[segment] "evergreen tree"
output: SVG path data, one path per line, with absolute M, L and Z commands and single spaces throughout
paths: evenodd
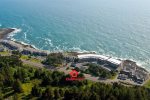
M 100 98 L 98 94 L 94 93 L 92 93 L 91 97 L 90 95 L 90 100 L 100 100 Z
M 47 100 L 53 100 L 54 98 L 53 89 L 52 91 L 51 87 L 48 87 L 42 95 L 42 99 Z
M 0 89 L 0 100 L 3 100 L 3 96 L 1 88 Z
M 40 97 L 41 95 L 41 90 L 36 84 L 32 89 L 31 93 L 33 97 L 34 96 Z
M 13 100 L 19 100 L 18 97 L 19 99 L 18 93 L 15 93 L 13 97 Z
M 58 100 L 60 97 L 61 97 L 58 89 L 55 89 L 54 92 L 54 99 Z
M 59 92 L 60 96 L 63 97 L 64 96 L 64 92 L 60 87 Z
M 13 87 L 14 91 L 19 93 L 23 92 L 23 91 L 20 80 L 18 79 L 16 80 L 15 81 L 13 85 Z

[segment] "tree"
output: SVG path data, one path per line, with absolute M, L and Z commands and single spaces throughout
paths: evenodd
M 4 83 L 3 85 L 4 80 L 5 80 L 3 75 L 0 73 L 0 87 L 4 87 Z
M 83 73 L 79 73 L 78 77 L 84 78 L 85 77 Z
M 42 71 L 38 69 L 37 69 L 34 74 L 34 77 L 37 78 L 41 78 Z
M 1 88 L 0 89 L 0 100 L 3 100 L 3 96 Z
M 59 92 L 60 96 L 63 97 L 64 96 L 64 92 L 60 87 Z
M 22 68 L 18 68 L 16 72 L 14 73 L 14 77 L 17 79 L 21 80 L 22 82 L 26 82 L 26 78 L 28 77 L 28 73 L 27 69 Z
M 92 93 L 91 97 L 90 95 L 90 100 L 100 100 L 100 98 L 98 94 L 94 93 Z
M 1 71 L 0 71 L 2 75 L 1 77 L 3 81 L 3 85 L 8 86 L 12 86 L 13 84 L 14 79 L 13 78 L 13 72 L 14 72 L 12 67 L 8 67 L 9 65 L 6 66 L 1 68 Z M 3 76 L 3 77 L 2 78 L 2 76 Z
M 79 62 L 79 58 L 75 58 L 74 60 L 74 64 L 75 63 Z
M 43 61 L 43 64 L 54 66 L 59 67 L 57 66 L 62 65 L 64 58 L 62 54 L 63 53 L 52 53 L 48 55 L 45 61 Z
M 20 58 L 22 54 L 18 51 L 12 51 L 12 54 L 18 56 Z
M 32 96 L 35 96 L 40 97 L 41 95 L 41 89 L 36 85 L 32 88 L 31 92 Z
M 19 97 L 18 93 L 15 93 L 13 97 L 13 100 L 19 100 L 18 97 Z
M 73 69 L 79 72 L 81 70 L 77 67 L 76 67 Z
M 43 80 L 42 78 L 42 85 L 44 86 L 48 85 L 52 85 L 51 84 L 53 81 L 51 77 L 52 76 L 45 76 Z
M 48 87 L 42 95 L 42 99 L 46 100 L 44 99 L 49 100 L 53 100 L 54 96 L 53 91 L 51 88 L 52 87 Z
M 58 100 L 60 97 L 61 97 L 58 89 L 55 89 L 54 92 L 54 99 Z
M 15 80 L 15 81 L 13 85 L 13 87 L 14 91 L 19 93 L 23 92 L 22 85 L 19 79 Z

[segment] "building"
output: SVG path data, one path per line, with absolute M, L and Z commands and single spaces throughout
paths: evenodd
M 141 84 L 149 78 L 149 72 L 147 71 L 143 68 L 140 67 L 136 64 L 137 63 L 129 60 L 125 60 L 123 61 L 122 61 L 121 65 L 121 69 L 120 73 L 128 76 L 128 78 L 130 78 L 134 81 Z
M 115 70 L 120 66 L 121 62 L 121 60 L 115 59 L 114 58 L 101 55 L 93 54 L 79 54 L 81 55 L 77 55 L 77 56 L 79 60 L 79 62 L 91 62 L 89 63 L 98 62 L 96 63 L 102 65 L 108 69 L 112 70 L 115 69 Z
M 0 47 L 0 52 L 3 52 L 5 49 L 2 47 Z

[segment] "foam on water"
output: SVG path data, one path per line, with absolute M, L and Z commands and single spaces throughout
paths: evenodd
M 35 0 L 22 0 L 21 2 L 18 0 L 9 0 L 11 5 L 7 6 L 3 5 L 5 0 L 0 0 L 0 23 L 2 23 L 2 27 L 18 27 L 23 30 L 16 30 L 13 34 L 10 34 L 10 38 L 13 40 L 19 41 L 33 45 L 40 49 L 48 50 L 53 52 L 56 51 L 70 51 L 85 52 L 96 51 L 96 53 L 103 55 L 110 56 L 123 59 L 130 59 L 135 61 L 143 67 L 150 69 L 150 44 L 149 46 L 150 40 L 150 19 L 149 21 L 150 15 L 150 1 L 148 0 L 110 0 L 108 3 L 108 0 L 71 0 L 73 1 L 67 0 L 45 0 L 44 2 L 40 0 L 36 0 L 36 7 L 35 5 Z M 11 6 L 16 4 L 18 6 Z M 17 32 L 21 32 L 17 34 Z
M 8 38 L 13 39 L 13 36 L 17 33 L 21 32 L 21 29 L 15 28 L 11 28 L 15 30 L 9 34 L 8 37 Z
M 48 45 L 52 47 L 53 45 L 52 41 L 50 40 L 52 39 L 47 38 L 43 39 L 48 43 Z

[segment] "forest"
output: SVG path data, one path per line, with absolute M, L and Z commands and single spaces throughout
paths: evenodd
M 129 87 L 121 85 L 117 83 L 110 84 L 106 84 L 97 82 L 92 82 L 88 80 L 74 81 L 66 81 L 65 78 L 70 76 L 69 75 L 65 75 L 63 72 L 53 71 L 43 68 L 42 69 L 26 65 L 24 65 L 18 56 L 12 55 L 14 56 L 0 56 L 0 100 L 7 99 L 14 100 L 18 100 L 22 99 L 27 100 L 31 99 L 38 100 L 150 100 L 150 89 L 143 87 L 139 86 L 135 86 Z
M 85 65 L 90 67 L 87 67 L 89 68 L 84 71 L 81 72 L 88 74 L 101 78 L 106 79 L 110 79 L 116 76 L 117 74 L 117 72 L 113 71 L 109 71 L 103 68 L 99 65 L 97 64 L 89 63 Z

